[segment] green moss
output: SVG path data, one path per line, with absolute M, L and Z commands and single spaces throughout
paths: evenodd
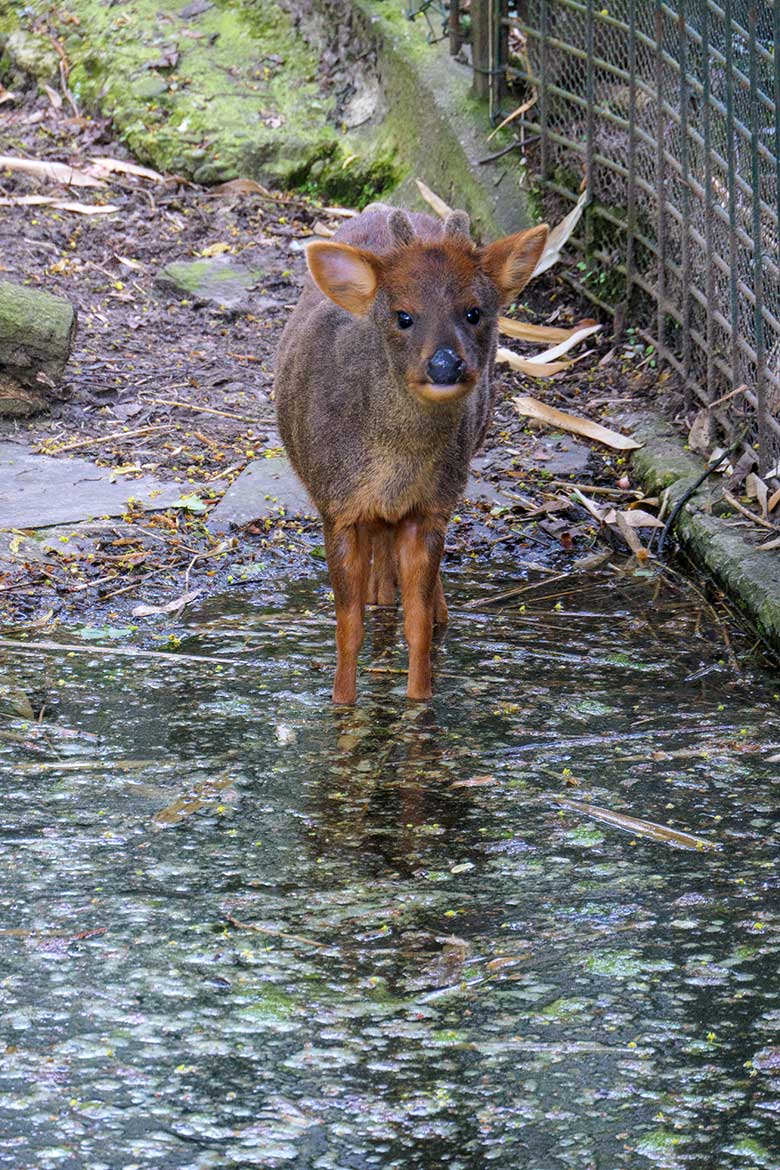
M 203 182 L 218 181 L 244 174 L 285 185 L 291 173 L 315 157 L 325 144 L 338 145 L 339 132 L 328 122 L 334 102 L 323 94 L 317 80 L 318 60 L 296 35 L 289 17 L 274 3 L 221 4 L 187 21 L 179 17 L 180 0 L 135 0 L 116 8 L 95 0 L 74 0 L 68 9 L 79 18 L 80 26 L 65 25 L 60 29 L 71 62 L 70 85 L 81 105 L 109 113 L 126 144 L 138 157 L 163 170 L 178 172 Z

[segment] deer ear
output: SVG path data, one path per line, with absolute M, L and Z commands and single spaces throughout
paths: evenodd
M 393 240 L 396 245 L 403 246 L 411 244 L 415 238 L 415 231 L 409 215 L 403 209 L 394 209 L 388 218 L 388 224 Z
M 542 254 L 549 234 L 548 225 L 540 225 L 531 229 L 505 237 L 489 245 L 482 250 L 482 268 L 497 286 L 503 304 L 509 303 L 514 297 L 529 281 Z
M 470 222 L 468 214 L 464 211 L 460 210 L 450 211 L 444 222 L 444 236 L 448 238 L 457 238 L 462 237 L 471 242 L 470 229 Z
M 341 243 L 317 241 L 307 245 L 306 258 L 310 274 L 321 291 L 336 304 L 357 316 L 364 316 L 369 310 L 376 294 L 379 281 L 380 260 L 370 252 Z

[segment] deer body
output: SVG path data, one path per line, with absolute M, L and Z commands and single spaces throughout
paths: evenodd
M 336 602 L 338 659 L 333 701 L 354 702 L 357 653 L 363 637 L 363 612 L 366 601 L 392 605 L 399 580 L 410 656 L 408 694 L 414 699 L 431 695 L 430 650 L 433 622 L 446 621 L 447 611 L 438 571 L 446 525 L 465 487 L 470 459 L 483 437 L 492 409 L 491 378 L 496 347 L 498 311 L 529 278 L 546 240 L 547 228 L 533 229 L 478 251 L 470 240 L 466 215 L 457 211 L 443 224 L 431 218 L 375 205 L 340 228 L 333 241 L 312 243 L 307 251 L 310 276 L 282 335 L 276 366 L 276 401 L 280 432 L 293 465 L 322 515 L 327 559 Z

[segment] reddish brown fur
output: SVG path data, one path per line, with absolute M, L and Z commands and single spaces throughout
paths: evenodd
M 464 213 L 455 213 L 445 226 L 425 215 L 409 216 L 378 204 L 342 227 L 332 242 L 311 244 L 307 258 L 311 275 L 284 332 L 277 361 L 276 397 L 280 431 L 292 462 L 321 513 L 337 618 L 337 667 L 332 698 L 339 703 L 353 703 L 365 603 L 392 604 L 400 584 L 409 657 L 408 696 L 419 700 L 431 695 L 430 648 L 434 621 L 447 622 L 447 609 L 439 572 L 446 525 L 466 482 L 469 459 L 482 440 L 493 404 L 491 384 L 499 308 L 514 296 L 529 277 L 545 244 L 546 228 L 519 233 L 480 250 L 469 240 Z M 431 385 L 427 364 L 444 347 L 462 361 L 461 373 L 451 386 Z M 482 312 L 478 323 L 467 323 L 466 311 L 476 307 Z M 398 318 L 399 310 L 412 316 L 412 326 L 402 330 Z

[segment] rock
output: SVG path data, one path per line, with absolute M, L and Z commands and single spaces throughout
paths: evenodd
M 57 458 L 36 454 L 18 443 L 0 441 L 0 528 L 40 528 L 106 516 L 120 516 L 126 511 L 130 498 L 144 510 L 163 509 L 177 504 L 186 490 L 183 485 L 162 482 L 150 476 L 132 480 L 114 475 L 111 468 L 101 467 L 85 459 Z
M 210 305 L 238 312 L 253 305 L 250 290 L 265 278 L 265 273 L 259 268 L 252 269 L 236 264 L 228 258 L 218 256 L 192 261 L 182 261 L 169 264 L 158 273 L 156 282 L 160 288 L 172 290 L 182 297 L 189 299 L 200 305 Z
M 70 354 L 76 330 L 76 313 L 69 301 L 40 290 L 0 281 L 0 374 L 25 388 L 32 390 L 31 405 L 35 399 L 45 400 L 47 388 L 61 379 Z M 15 396 L 10 390 L 9 400 Z
M 0 417 L 23 417 L 40 412 L 46 407 L 46 400 L 44 396 L 24 387 L 14 379 L 0 373 Z
M 19 29 L 8 35 L 5 46 L 5 52 L 13 68 L 19 72 L 30 76 L 41 82 L 57 78 L 59 69 L 59 59 L 49 40 L 42 36 Z
M 269 517 L 276 518 L 293 515 L 316 516 L 316 510 L 285 456 L 256 459 L 244 469 L 209 516 L 207 526 L 213 533 L 226 532 L 232 527 L 241 527 L 255 520 Z

